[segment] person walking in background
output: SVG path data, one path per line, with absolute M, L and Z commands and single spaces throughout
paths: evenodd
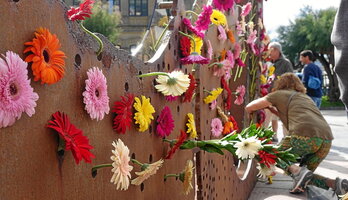
M 275 73 L 275 81 L 279 75 L 280 76 L 285 73 L 289 72 L 293 72 L 293 67 L 290 61 L 284 57 L 281 44 L 277 42 L 271 42 L 269 45 L 270 55 L 270 59 L 272 63 L 275 68 L 274 75 Z M 270 122 L 271 122 L 273 132 L 277 133 L 278 129 L 278 117 L 270 112 L 268 109 L 265 110 L 266 114 L 266 119 L 264 123 L 264 127 L 268 127 Z M 278 141 L 277 134 L 275 134 L 273 139 L 275 140 L 273 141 Z M 287 132 L 283 126 L 283 132 L 285 136 Z M 270 87 L 271 91 L 273 86 Z
M 280 118 L 280 119 L 287 128 L 289 132 L 288 136 L 284 137 L 280 144 L 280 150 L 288 150 L 292 153 L 301 157 L 300 167 L 294 164 L 288 167 L 280 165 L 279 167 L 289 174 L 293 179 L 294 185 L 290 193 L 303 193 L 307 183 L 325 189 L 333 188 L 338 196 L 348 192 L 348 180 L 339 178 L 331 179 L 313 173 L 318 166 L 324 159 L 330 151 L 333 136 L 330 127 L 319 110 L 309 96 L 305 94 L 306 89 L 299 78 L 293 73 L 285 73 L 276 81 L 272 92 L 265 96 L 249 103 L 245 109 L 249 114 L 260 109 L 275 107 L 278 110 L 273 110 Z
M 348 0 L 341 0 L 335 19 L 333 29 L 331 36 L 331 41 L 335 48 L 334 47 L 335 64 L 334 71 L 336 72 L 338 80 L 341 95 L 340 98 L 345 105 L 346 110 L 348 119 L 348 33 Z
M 320 108 L 322 95 L 323 95 L 322 90 L 323 78 L 322 74 L 322 70 L 316 65 L 312 62 L 315 60 L 312 51 L 308 50 L 305 50 L 300 53 L 300 59 L 301 63 L 305 65 L 304 67 L 302 81 L 304 84 L 307 90 L 307 94 L 315 103 L 318 108 Z

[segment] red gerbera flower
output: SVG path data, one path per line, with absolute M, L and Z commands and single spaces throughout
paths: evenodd
M 125 135 L 126 129 L 131 127 L 132 119 L 132 108 L 134 101 L 134 95 L 132 94 L 128 94 L 125 96 L 121 96 L 122 101 L 117 101 L 114 103 L 114 107 L 112 111 L 112 112 L 116 113 L 116 116 L 113 121 L 114 121 L 114 125 L 113 128 L 118 132 Z
M 189 38 L 185 36 L 184 36 L 182 37 L 181 37 L 180 41 L 180 45 L 181 55 L 184 57 L 186 57 L 190 55 L 191 43 Z
M 225 106 L 226 110 L 230 110 L 231 106 L 232 96 L 232 92 L 227 83 L 224 77 L 221 77 L 221 83 L 223 87 L 224 91 L 228 92 L 227 93 L 227 96 L 225 102 Z
M 95 2 L 92 0 L 85 0 L 85 2 L 81 3 L 78 8 L 71 7 L 68 11 L 67 13 L 68 17 L 68 19 L 72 21 L 79 20 L 85 20 L 85 18 L 89 18 L 92 13 L 91 11 L 92 5 Z
M 267 151 L 262 151 L 262 150 L 258 152 L 258 154 L 261 160 L 260 159 L 260 164 L 264 164 L 269 168 L 271 167 L 269 166 L 275 164 L 277 156 L 266 152 Z
M 158 125 L 157 126 L 157 133 L 160 137 L 164 137 L 169 136 L 172 131 L 174 128 L 174 121 L 171 112 L 170 108 L 167 106 L 165 106 L 161 112 L 161 113 L 157 120 Z
M 233 124 L 233 130 L 237 131 L 238 133 L 239 128 L 237 123 L 233 116 L 229 116 L 229 122 L 230 120 Z
M 177 140 L 177 141 L 174 145 L 170 150 L 165 158 L 166 159 L 171 159 L 178 148 L 183 144 L 187 137 L 187 136 L 186 132 L 181 130 L 181 133 L 178 139 Z
M 186 92 L 185 91 L 185 96 L 183 102 L 190 102 L 192 99 L 192 97 L 194 93 L 196 86 L 196 82 L 194 76 L 191 74 L 189 74 L 190 84 Z
M 91 163 L 91 158 L 95 158 L 95 156 L 89 151 L 94 148 L 89 143 L 89 139 L 85 136 L 83 135 L 83 131 L 77 128 L 72 124 L 71 123 L 67 115 L 63 113 L 57 112 L 52 115 L 53 119 L 49 121 L 48 128 L 51 128 L 57 131 L 61 139 L 65 140 L 65 150 L 71 150 L 75 160 L 77 164 L 83 159 L 84 159 L 86 163 Z

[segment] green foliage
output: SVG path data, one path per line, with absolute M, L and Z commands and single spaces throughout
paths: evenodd
M 330 41 L 330 37 L 332 30 L 334 19 L 336 12 L 336 8 L 328 8 L 324 10 L 314 11 L 311 7 L 306 7 L 301 10 L 301 14 L 292 22 L 287 26 L 280 26 L 277 31 L 279 35 L 279 42 L 282 44 L 284 53 L 291 61 L 297 62 L 296 58 L 297 58 L 300 51 L 307 49 L 309 49 L 315 52 L 323 54 L 329 54 L 333 52 L 333 47 Z
M 86 28 L 92 32 L 100 33 L 107 37 L 112 43 L 116 44 L 117 39 L 119 34 L 122 30 L 118 27 L 121 22 L 121 16 L 119 12 L 120 11 L 114 11 L 113 13 L 109 14 L 108 12 L 107 5 L 100 2 L 97 3 L 95 3 L 92 9 L 92 13 L 91 18 L 87 18 L 83 23 Z
M 344 105 L 340 100 L 336 102 L 333 102 L 329 101 L 329 97 L 327 96 L 323 96 L 322 99 L 321 107 L 323 108 L 327 107 L 325 108 L 330 107 L 340 107 L 344 108 Z

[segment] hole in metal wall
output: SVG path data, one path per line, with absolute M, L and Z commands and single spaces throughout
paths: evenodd
M 171 47 L 171 43 L 168 43 L 168 48 L 170 51 Z
M 183 68 L 182 64 L 180 64 L 179 67 L 181 70 Z
M 185 74 L 187 74 L 187 67 L 185 70 Z
M 168 72 L 170 69 L 170 64 L 168 64 L 167 66 Z
M 150 153 L 149 159 L 149 163 L 152 163 L 153 159 L 152 153 L 151 155 Z
M 125 91 L 128 92 L 129 88 L 128 82 L 126 82 L 124 88 L 125 86 Z
M 131 158 L 134 159 L 136 158 L 135 153 L 132 153 Z
M 140 70 L 138 74 L 141 75 L 142 75 L 142 72 Z M 142 77 L 139 77 L 140 80 L 142 80 Z
M 180 106 L 177 106 L 177 111 L 179 114 L 180 110 Z
M 157 82 L 156 83 L 156 79 L 154 79 L 153 82 L 153 86 L 155 86 Z
M 75 56 L 75 60 L 74 58 L 75 62 L 74 65 L 76 69 L 80 69 L 81 67 L 82 60 L 80 55 L 78 54 L 76 54 Z
M 152 126 L 150 124 L 149 129 L 149 133 L 152 133 Z
M 165 62 L 163 60 L 162 64 L 162 68 L 165 69 Z
M 157 71 L 160 71 L 160 64 L 157 64 Z
M 144 189 L 144 183 L 141 183 L 140 188 L 141 191 L 145 190 Z
M 97 57 L 98 60 L 101 61 L 103 56 L 103 53 L 100 53 Z

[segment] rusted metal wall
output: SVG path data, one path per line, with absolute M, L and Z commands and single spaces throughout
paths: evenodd
M 94 53 L 98 47 L 97 42 L 79 29 L 78 24 L 67 20 L 66 14 L 67 8 L 60 0 L 1 0 L 0 5 L 0 12 L 2 16 L 0 23 L 0 53 L 4 54 L 8 49 L 17 53 L 23 58 L 24 42 L 32 40 L 34 31 L 40 27 L 45 27 L 58 36 L 67 57 L 66 62 L 66 74 L 62 80 L 52 85 L 43 85 L 38 82 L 32 82 L 31 85 L 40 97 L 37 102 L 36 113 L 30 118 L 24 114 L 13 126 L 0 129 L 0 199 L 8 200 L 13 199 L 148 199 L 196 199 L 240 199 L 247 199 L 255 181 L 255 170 L 242 182 L 237 176 L 233 157 L 228 153 L 224 156 L 199 152 L 195 154 L 191 151 L 178 151 L 173 159 L 165 161 L 164 165 L 157 174 L 146 181 L 140 187 L 131 185 L 127 191 L 118 191 L 110 181 L 112 174 L 110 169 L 99 170 L 96 178 L 91 178 L 91 167 L 96 164 L 111 163 L 112 141 L 120 137 L 129 148 L 133 158 L 143 162 L 152 162 L 164 157 L 168 149 L 168 145 L 164 144 L 161 139 L 155 135 L 155 122 L 153 122 L 149 130 L 143 133 L 137 132 L 135 126 L 124 135 L 117 134 L 112 128 L 113 113 L 106 116 L 102 121 L 91 120 L 84 108 L 82 93 L 85 89 L 86 72 L 90 68 L 95 66 L 102 70 L 107 80 L 110 106 L 127 92 L 133 93 L 137 96 L 144 95 L 151 98 L 151 103 L 156 108 L 155 119 L 166 104 L 171 108 L 175 122 L 175 128 L 169 139 L 178 137 L 180 129 L 185 129 L 186 115 L 189 111 L 196 115 L 200 139 L 210 139 L 210 120 L 217 115 L 202 102 L 204 88 L 209 89 L 220 86 L 218 78 L 212 78 L 211 73 L 205 66 L 196 71 L 196 77 L 200 83 L 197 93 L 196 101 L 189 103 L 182 103 L 178 101 L 169 103 L 165 101 L 162 94 L 156 92 L 154 86 L 154 78 L 148 78 L 138 79 L 136 75 L 154 71 L 171 71 L 178 68 L 186 72 L 192 72 L 191 66 L 183 66 L 179 64 L 178 42 L 177 31 L 180 26 L 180 17 L 176 18 L 172 28 L 173 34 L 162 56 L 154 62 L 145 64 L 139 60 L 129 56 L 127 52 L 117 49 L 102 36 L 105 46 L 102 56 L 98 57 Z M 57 148 L 57 134 L 45 127 L 52 114 L 57 111 L 65 112 L 70 118 L 71 122 L 84 131 L 94 149 L 92 151 L 96 156 L 91 165 L 83 162 L 77 166 L 70 152 L 66 152 L 63 161 L 59 162 L 56 152 Z M 181 182 L 170 179 L 164 182 L 163 175 L 169 173 L 177 173 L 181 171 L 188 159 L 194 159 L 197 175 L 194 190 L 187 196 L 183 194 Z M 243 106 L 233 106 L 231 112 L 238 120 L 241 127 L 244 119 Z M 239 84 L 246 83 L 246 70 L 238 81 L 231 84 L 232 92 Z M 217 39 L 213 29 L 210 37 Z M 138 166 L 131 173 L 135 178 L 134 171 L 140 171 Z M 32 78 L 31 69 L 28 75 Z M 212 43 L 216 42 L 211 38 Z

